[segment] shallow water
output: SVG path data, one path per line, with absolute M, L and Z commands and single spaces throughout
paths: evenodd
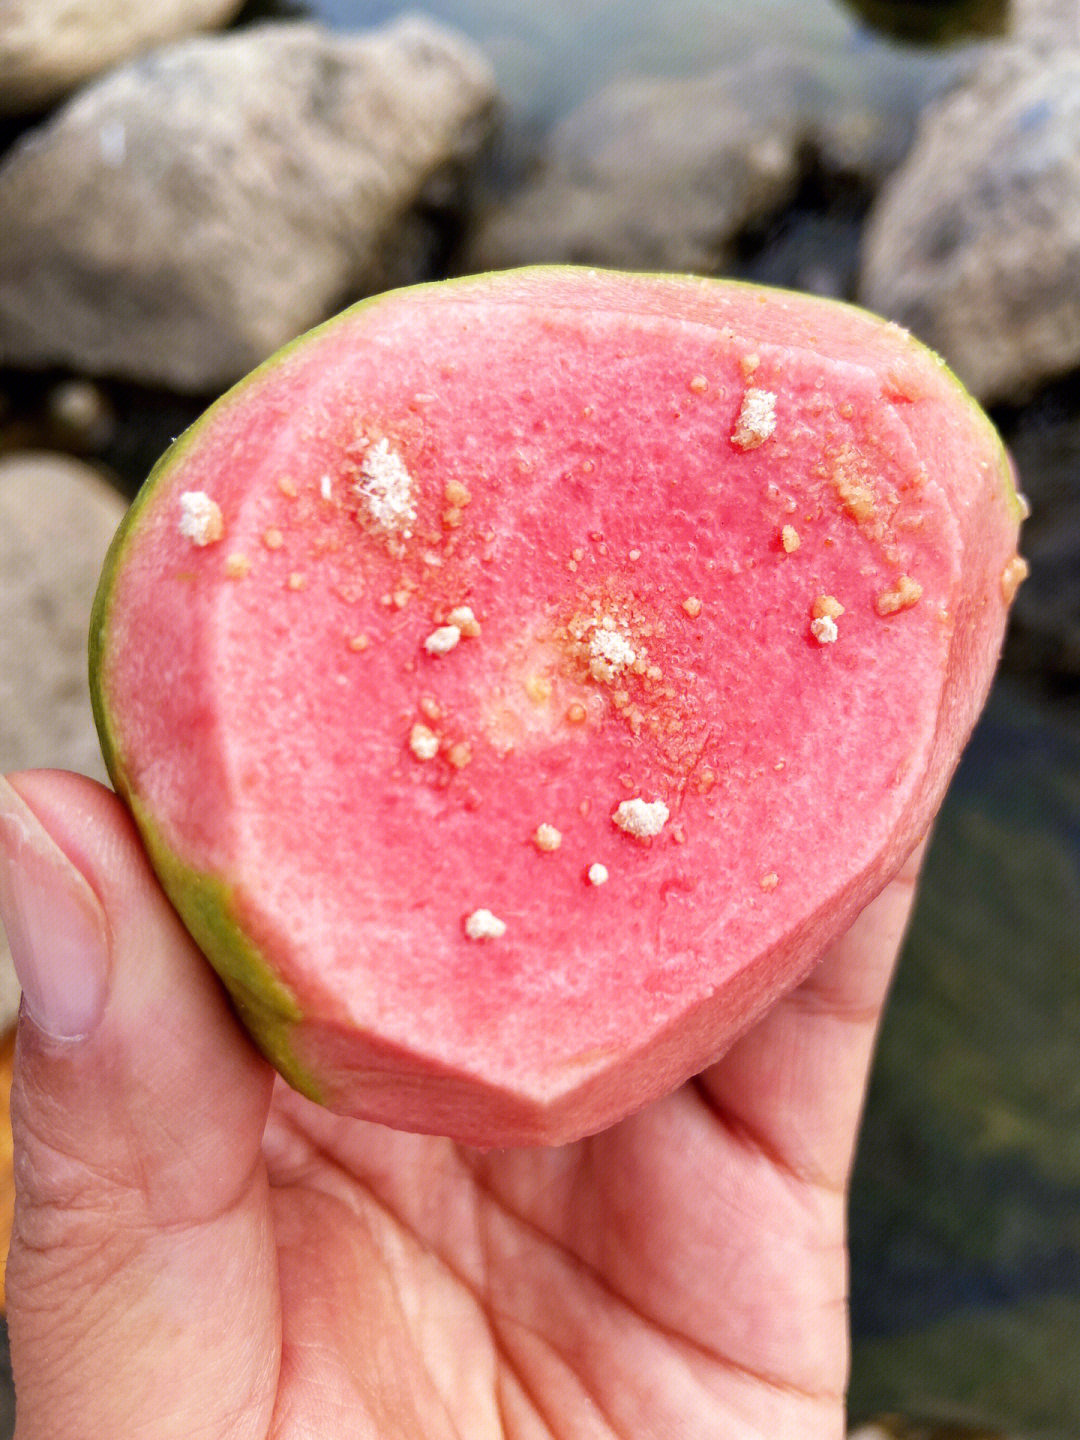
M 919 904 L 881 1039 L 851 1201 L 853 1318 L 857 1340 L 851 1402 L 855 1413 L 894 1408 L 993 1422 L 1048 1436 L 1075 1435 L 1080 1427 L 1080 1074 L 1080 728 L 1007 677 L 1001 680 L 959 770 L 937 826 Z
M 612 79 L 625 76 L 694 76 L 740 60 L 767 44 L 831 54 L 843 61 L 852 87 L 861 87 L 868 75 L 906 76 L 917 85 L 943 63 L 931 46 L 894 42 L 861 17 L 862 1 L 814 0 L 673 0 L 662 6 L 647 0 L 549 0 L 543 7 L 524 0 L 429 0 L 417 8 L 396 0 L 268 0 L 250 5 L 245 16 L 269 12 L 315 18 L 341 30 L 362 29 L 417 9 L 475 39 L 492 61 L 512 128 L 542 129 Z M 996 0 L 978 0 L 987 13 L 999 9 Z M 957 8 L 947 3 L 930 5 L 931 11 Z

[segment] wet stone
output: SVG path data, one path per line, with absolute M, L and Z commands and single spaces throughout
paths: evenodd
M 54 364 L 194 392 L 218 390 L 351 297 L 427 276 L 443 225 L 452 225 L 465 200 L 465 178 L 491 126 L 494 84 L 486 58 L 455 34 L 415 17 L 360 36 L 335 36 L 314 24 L 270 24 L 165 47 L 89 86 L 46 122 L 17 141 L 0 164 L 0 363 L 22 368 Z
M 154 47 L 192 33 L 227 23 L 241 8 L 242 0 L 169 0 L 169 4 L 146 4 L 131 0 L 6 0 L 0 26 L 0 113 L 11 114 L 37 111 L 111 66 Z
M 859 297 L 863 304 L 900 322 L 941 353 L 975 395 L 985 402 L 1028 397 L 1042 384 L 1080 364 L 1080 97 L 1080 46 L 1047 53 L 1031 46 L 1002 44 L 991 48 L 973 79 L 927 111 L 911 153 L 880 196 L 869 219 Z
M 92 718 L 86 670 L 86 641 L 93 598 L 105 553 L 126 506 L 120 496 L 86 464 L 57 455 L 26 452 L 0 459 L 0 772 L 43 766 L 67 768 L 107 781 Z M 0 1031 L 15 1018 L 17 989 L 6 946 L 0 930 Z

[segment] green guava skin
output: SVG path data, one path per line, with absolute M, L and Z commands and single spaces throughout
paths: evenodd
M 233 915 L 230 886 L 218 877 L 196 871 L 161 840 L 158 828 L 129 784 L 114 741 L 112 724 L 100 676 L 102 639 L 106 631 L 110 586 L 138 523 L 139 514 L 153 494 L 156 483 L 182 460 L 190 444 L 197 439 L 202 417 L 172 444 L 155 466 L 129 508 L 109 547 L 91 614 L 89 641 L 90 692 L 93 714 L 106 767 L 116 791 L 129 808 L 160 884 L 190 933 L 225 985 L 238 1016 L 263 1055 L 293 1088 L 320 1104 L 323 1098 L 315 1079 L 295 1056 L 290 1040 L 291 1029 L 303 1019 L 303 1012 L 289 988 L 278 977 Z M 256 377 L 255 371 L 237 390 Z

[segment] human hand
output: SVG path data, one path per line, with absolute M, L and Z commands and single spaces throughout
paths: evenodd
M 842 1435 L 847 1355 L 845 1192 L 875 1030 L 914 892 L 916 856 L 805 981 L 720 1062 L 666 1099 L 604 1133 L 564 1148 L 484 1153 L 331 1115 L 287 1089 L 249 1045 L 215 980 L 160 891 L 121 803 L 100 785 L 44 771 L 0 783 L 0 904 L 25 995 L 12 1096 L 17 1196 L 7 1287 L 19 1440 L 298 1440 L 601 1439 L 836 1439 Z

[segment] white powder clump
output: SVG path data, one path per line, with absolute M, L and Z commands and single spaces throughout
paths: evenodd
M 428 726 L 418 722 L 411 728 L 409 739 L 409 747 L 415 757 L 420 760 L 427 761 L 435 758 L 439 749 L 439 738 Z
M 536 847 L 543 852 L 553 852 L 561 847 L 562 839 L 562 833 L 552 824 L 545 822 L 538 825 L 533 837 Z
M 478 637 L 480 633 L 480 626 L 471 607 L 467 605 L 460 605 L 453 608 L 448 616 L 448 622 L 459 629 L 463 637 L 472 638 Z
M 384 438 L 371 445 L 366 452 L 360 467 L 360 479 L 354 487 L 365 502 L 372 519 L 384 529 L 401 532 L 405 538 L 409 538 L 416 514 L 413 492 L 413 478 L 399 455 Z
M 609 873 L 606 866 L 598 862 L 590 865 L 587 874 L 588 882 L 594 886 L 599 886 L 606 883 L 609 878 Z
M 741 407 L 732 435 L 732 442 L 741 449 L 747 450 L 758 447 L 773 434 L 777 424 L 775 410 L 776 394 L 762 389 L 751 387 L 745 391 Z
M 650 839 L 659 834 L 670 817 L 669 808 L 660 800 L 649 802 L 637 798 L 620 802 L 613 816 L 614 823 L 627 834 L 639 839 Z
M 614 621 L 609 617 L 605 617 L 593 632 L 589 644 L 591 658 L 589 668 L 592 678 L 610 682 L 620 671 L 633 664 L 637 658 L 637 653 L 626 637 L 615 628 Z
M 424 641 L 424 649 L 433 656 L 443 656 L 455 648 L 461 639 L 461 630 L 455 623 L 436 628 Z
M 838 628 L 835 621 L 831 616 L 824 615 L 812 620 L 810 628 L 812 634 L 819 644 L 823 645 L 835 643 L 838 637 Z
M 494 915 L 489 909 L 481 908 L 474 911 L 466 917 L 464 924 L 465 932 L 468 938 L 477 941 L 500 938 L 506 933 L 507 927 L 506 923 Z
M 219 541 L 224 535 L 224 526 L 222 513 L 218 504 L 203 491 L 184 491 L 180 497 L 179 533 L 199 548 Z

